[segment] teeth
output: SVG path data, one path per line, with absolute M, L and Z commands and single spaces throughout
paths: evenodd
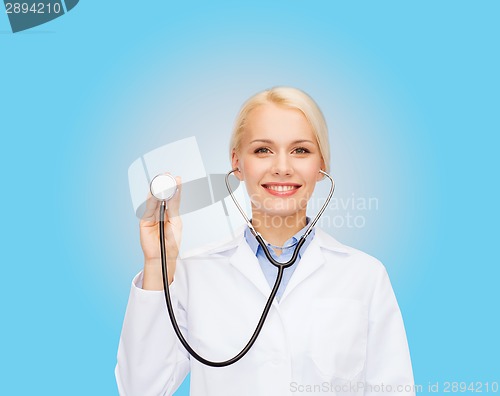
M 272 186 L 267 186 L 267 188 L 272 190 L 280 192 L 289 191 L 295 188 L 294 186 L 288 186 L 270 185 Z

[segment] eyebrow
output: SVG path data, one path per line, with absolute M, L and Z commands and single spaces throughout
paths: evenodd
M 252 141 L 251 140 L 250 144 L 255 143 L 263 143 L 272 144 L 273 142 L 272 140 L 266 139 L 257 139 Z M 314 144 L 314 142 L 306 139 L 301 139 L 303 140 L 297 140 L 292 142 L 292 144 L 294 144 L 309 143 Z

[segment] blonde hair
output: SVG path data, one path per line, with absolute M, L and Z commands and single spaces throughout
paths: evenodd
M 301 111 L 308 121 L 316 137 L 321 155 L 325 165 L 326 172 L 329 172 L 330 164 L 330 151 L 327 126 L 324 116 L 316 103 L 308 94 L 298 89 L 290 87 L 275 87 L 256 94 L 250 98 L 243 104 L 237 117 L 235 123 L 230 141 L 230 159 L 232 156 L 233 151 L 238 151 L 249 114 L 252 110 L 259 106 L 270 103 Z

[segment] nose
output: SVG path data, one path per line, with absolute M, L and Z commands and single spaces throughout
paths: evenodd
M 293 175 L 293 170 L 292 159 L 285 153 L 280 153 L 275 156 L 273 163 L 272 172 L 275 175 L 284 176 Z

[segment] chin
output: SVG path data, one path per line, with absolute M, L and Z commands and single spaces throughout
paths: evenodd
M 270 208 L 268 210 L 262 211 L 257 211 L 261 216 L 270 217 L 289 218 L 293 218 L 300 217 L 303 213 L 305 216 L 305 208 L 299 208 L 297 211 L 297 208 L 278 208 L 274 209 Z
M 280 217 L 284 218 L 288 217 L 292 217 L 294 218 L 298 216 L 298 212 L 296 211 L 286 211 L 279 210 L 275 211 L 271 211 L 265 214 L 268 216 L 273 217 Z

